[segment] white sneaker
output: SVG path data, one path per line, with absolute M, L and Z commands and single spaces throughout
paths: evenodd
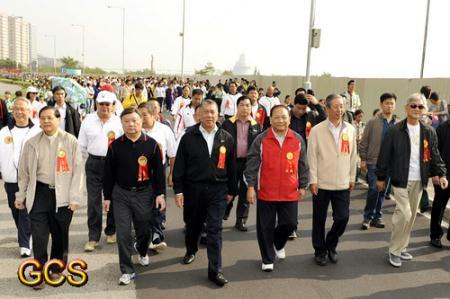
M 23 258 L 32 256 L 31 255 L 31 250 L 29 248 L 21 247 L 20 248 L 20 256 Z
M 156 240 L 155 240 L 149 244 L 149 249 L 157 251 L 162 251 L 166 249 L 167 247 L 167 243 L 158 239 Z
M 274 267 L 274 265 L 272 264 L 266 264 L 262 263 L 262 271 L 267 272 L 272 272 Z
M 140 264 L 143 266 L 148 266 L 150 262 L 148 254 L 147 255 L 143 257 L 139 255 L 139 259 L 138 259 Z
M 274 247 L 276 255 L 277 258 L 281 260 L 284 260 L 286 257 L 285 248 L 283 248 L 279 250 L 278 250 Z
M 126 285 L 130 284 L 131 280 L 134 280 L 136 275 L 134 274 L 136 273 L 132 273 L 130 274 L 123 274 L 119 279 L 119 285 Z
M 413 256 L 411 254 L 407 252 L 406 248 L 402 250 L 400 257 L 402 260 L 409 261 L 413 259 Z

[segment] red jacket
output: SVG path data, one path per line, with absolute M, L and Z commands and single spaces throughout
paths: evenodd
M 257 137 L 253 143 L 250 150 L 247 162 L 247 168 L 244 174 L 247 182 L 249 186 L 255 186 L 257 178 L 259 175 L 258 192 L 258 199 L 266 201 L 294 201 L 298 200 L 298 188 L 306 188 L 309 179 L 306 152 L 306 148 L 302 137 L 296 133 L 289 129 L 281 148 L 273 132 L 270 128 Z

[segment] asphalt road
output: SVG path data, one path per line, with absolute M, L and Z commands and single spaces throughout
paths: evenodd
M 394 205 L 394 201 L 385 201 L 385 219 L 388 225 L 385 229 L 359 230 L 364 201 L 365 191 L 361 186 L 352 193 L 351 217 L 347 230 L 341 240 L 338 249 L 340 259 L 338 264 L 319 267 L 314 264 L 310 235 L 312 222 L 312 205 L 309 197 L 299 204 L 299 239 L 289 242 L 286 247 L 287 259 L 276 263 L 274 273 L 265 273 L 260 270 L 260 255 L 256 240 L 255 221 L 255 206 L 250 210 L 249 231 L 245 233 L 234 230 L 234 216 L 224 223 L 223 270 L 230 283 L 223 288 L 218 288 L 207 280 L 207 267 L 206 248 L 199 249 L 195 263 L 182 266 L 181 261 L 185 251 L 181 210 L 174 205 L 173 198 L 169 198 L 166 237 L 169 247 L 165 252 L 151 255 L 151 264 L 146 268 L 136 265 L 139 277 L 131 285 L 123 287 L 116 285 L 119 274 L 117 250 L 116 245 L 107 245 L 103 238 L 100 247 L 95 253 L 83 253 L 83 247 L 87 237 L 85 205 L 75 214 L 70 231 L 70 260 L 82 257 L 88 264 L 89 283 L 83 288 L 75 288 L 66 284 L 58 288 L 47 287 L 40 291 L 30 289 L 20 284 L 16 273 L 19 262 L 15 228 L 5 198 L 3 187 L 0 193 L 0 294 L 1 298 L 33 297 L 64 298 L 84 298 L 88 296 L 98 298 L 300 298 L 450 298 L 450 259 L 449 242 L 444 241 L 445 249 L 436 250 L 428 246 L 429 220 L 422 216 L 417 218 L 410 244 L 410 251 L 415 257 L 413 261 L 404 263 L 403 268 L 395 269 L 387 263 L 387 246 L 390 235 L 390 220 Z

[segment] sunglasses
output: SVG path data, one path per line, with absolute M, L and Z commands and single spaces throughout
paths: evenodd
M 101 106 L 110 106 L 111 104 L 106 102 L 102 102 L 98 104 Z
M 411 104 L 409 105 L 411 109 L 415 109 L 419 108 L 417 109 L 421 110 L 425 109 L 425 106 L 423 105 L 413 104 Z

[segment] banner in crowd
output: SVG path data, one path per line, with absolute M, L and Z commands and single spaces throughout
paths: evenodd
M 87 93 L 84 87 L 77 83 L 74 79 L 68 78 L 57 77 L 53 77 L 52 80 L 52 88 L 56 86 L 62 86 L 66 91 L 67 96 L 66 99 L 68 102 L 76 104 L 86 104 L 87 97 Z

